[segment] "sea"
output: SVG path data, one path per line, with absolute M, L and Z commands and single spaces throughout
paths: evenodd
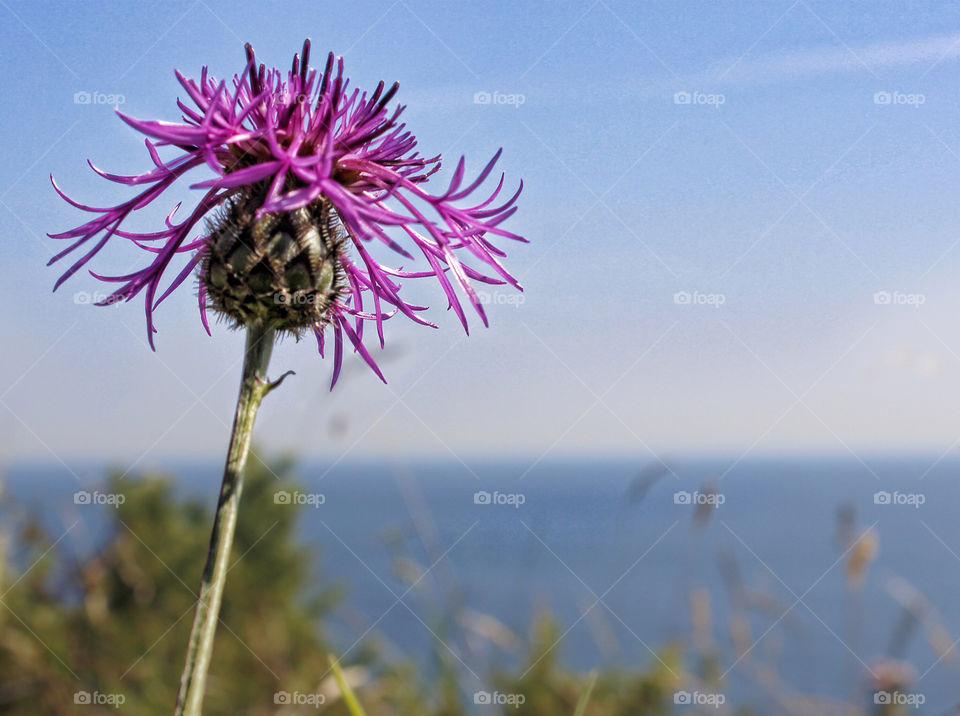
M 683 647 L 691 670 L 708 653 L 728 704 L 745 704 L 765 713 L 782 712 L 761 675 L 777 673 L 779 696 L 801 694 L 868 704 L 883 686 L 874 679 L 889 662 L 908 662 L 912 671 L 912 713 L 955 713 L 960 700 L 960 662 L 953 640 L 960 640 L 960 460 L 951 454 L 889 457 L 695 458 L 651 462 L 622 459 L 531 460 L 447 459 L 352 462 L 305 461 L 295 466 L 296 489 L 277 490 L 274 501 L 299 504 L 298 537 L 310 549 L 309 584 L 343 589 L 343 597 L 322 628 L 345 658 L 374 643 L 389 657 L 418 661 L 426 669 L 445 659 L 461 674 L 466 693 L 483 690 L 493 669 L 522 673 L 530 665 L 529 646 L 535 623 L 549 613 L 556 629 L 548 658 L 574 670 L 651 668 L 671 643 Z M 102 494 L 106 469 L 100 465 L 24 464 L 10 467 L 2 476 L 6 497 L 37 510 L 53 531 L 82 518 L 84 539 L 75 549 L 95 549 L 113 508 Z M 217 463 L 173 462 L 163 466 L 178 490 L 214 505 L 221 470 Z

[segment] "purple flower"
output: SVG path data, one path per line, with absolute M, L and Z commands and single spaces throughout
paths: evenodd
M 204 66 L 198 82 L 175 73 L 193 105 L 178 99 L 183 122 L 139 121 L 118 112 L 122 119 L 142 134 L 154 168 L 136 176 L 111 175 L 90 164 L 95 172 L 110 181 L 143 188 L 132 199 L 112 207 L 87 206 L 70 198 L 53 182 L 62 199 L 95 217 L 75 228 L 49 236 L 72 241 L 49 262 L 80 254 L 56 282 L 55 289 L 84 266 L 113 238 L 132 241 L 152 257 L 146 267 L 122 276 L 92 275 L 101 280 L 121 284 L 101 305 L 144 295 L 148 338 L 153 348 L 153 310 L 192 274 L 199 275 L 199 302 L 202 322 L 208 333 L 207 306 L 242 321 L 209 296 L 212 277 L 202 275 L 217 238 L 230 229 L 230 217 L 242 213 L 251 227 L 256 220 L 275 227 L 283 216 L 328 216 L 343 236 L 324 245 L 336 254 L 330 299 L 309 319 L 323 356 L 328 326 L 334 334 L 334 385 L 341 369 L 344 336 L 383 381 L 383 376 L 363 342 L 363 323 L 374 320 L 381 348 L 384 344 L 383 321 L 399 313 L 422 325 L 436 326 L 418 315 L 427 308 L 409 303 L 400 296 L 400 279 L 435 277 L 466 331 L 469 325 L 456 286 L 487 325 L 485 313 L 472 281 L 521 287 L 500 263 L 505 253 L 494 244 L 495 237 L 526 241 L 499 226 L 514 213 L 523 182 L 509 199 L 496 203 L 505 182 L 502 174 L 494 191 L 473 205 L 460 206 L 487 179 L 500 155 L 499 150 L 473 181 L 465 184 L 465 161 L 461 158 L 446 189 L 435 193 L 425 187 L 440 165 L 441 157 L 420 158 L 416 139 L 398 119 L 404 107 L 386 108 L 399 87 L 380 84 L 372 94 L 348 89 L 341 59 L 329 54 L 322 75 L 308 66 L 310 43 L 308 39 L 285 77 L 280 70 L 258 65 L 248 44 L 246 69 L 229 83 L 212 78 Z M 212 177 L 190 185 L 205 192 L 185 219 L 174 219 L 181 205 L 174 206 L 160 231 L 141 233 L 124 230 L 124 222 L 135 211 L 153 202 L 189 171 L 203 168 L 213 171 Z M 371 246 L 378 241 L 412 262 L 418 253 L 426 261 L 421 271 L 383 265 L 371 255 Z M 168 269 L 180 254 L 189 257 L 181 270 Z M 176 150 L 168 160 L 160 156 L 162 146 Z M 302 326 L 278 325 L 291 331 Z

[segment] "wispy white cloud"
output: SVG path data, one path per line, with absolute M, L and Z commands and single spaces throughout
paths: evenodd
M 730 56 L 715 62 L 706 70 L 688 69 L 670 77 L 660 73 L 640 76 L 631 71 L 594 79 L 590 84 L 588 93 L 577 96 L 577 102 L 599 104 L 623 98 L 626 92 L 632 99 L 669 98 L 679 90 L 707 89 L 726 84 L 775 83 L 810 77 L 842 73 L 863 73 L 879 80 L 881 70 L 915 66 L 920 78 L 943 63 L 960 58 L 960 33 L 909 40 L 858 45 L 845 45 L 839 39 L 831 46 L 765 53 L 749 52 L 738 58 Z M 491 106 L 475 104 L 474 95 L 478 92 L 522 93 L 525 107 L 568 106 L 572 91 L 568 79 L 553 78 L 531 82 L 501 77 L 497 79 L 464 82 L 442 86 L 413 88 L 404 91 L 402 99 L 412 107 L 470 113 L 479 116 L 499 111 L 509 115 L 518 111 L 514 105 Z
M 872 74 L 881 69 L 926 64 L 925 72 L 944 61 L 960 57 L 960 33 L 950 34 L 905 41 L 880 43 L 858 46 L 837 45 L 830 47 L 806 49 L 755 56 L 749 55 L 733 60 L 717 63 L 710 74 L 715 78 L 733 82 L 743 82 L 780 79 L 807 75 L 842 72 L 868 72 Z

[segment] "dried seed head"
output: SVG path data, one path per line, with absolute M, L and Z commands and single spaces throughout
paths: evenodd
M 291 211 L 265 214 L 257 218 L 254 213 L 263 204 L 257 193 L 245 192 L 242 196 L 230 201 L 219 218 L 210 224 L 208 238 L 201 261 L 201 279 L 211 306 L 239 326 L 260 322 L 295 333 L 327 320 L 327 313 L 344 284 L 340 259 L 344 238 L 337 213 L 327 201 L 320 199 L 309 205 Z

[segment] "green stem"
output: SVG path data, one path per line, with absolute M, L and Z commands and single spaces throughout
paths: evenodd
M 255 417 L 263 397 L 281 382 L 283 378 L 273 383 L 267 382 L 266 375 L 276 332 L 273 328 L 260 325 L 249 325 L 247 329 L 242 378 L 217 509 L 188 647 L 185 666 L 182 674 L 175 712 L 175 716 L 200 716 L 206 681 L 227 573 L 229 557 L 236 526 L 243 484 L 244 469 L 250 447 Z

